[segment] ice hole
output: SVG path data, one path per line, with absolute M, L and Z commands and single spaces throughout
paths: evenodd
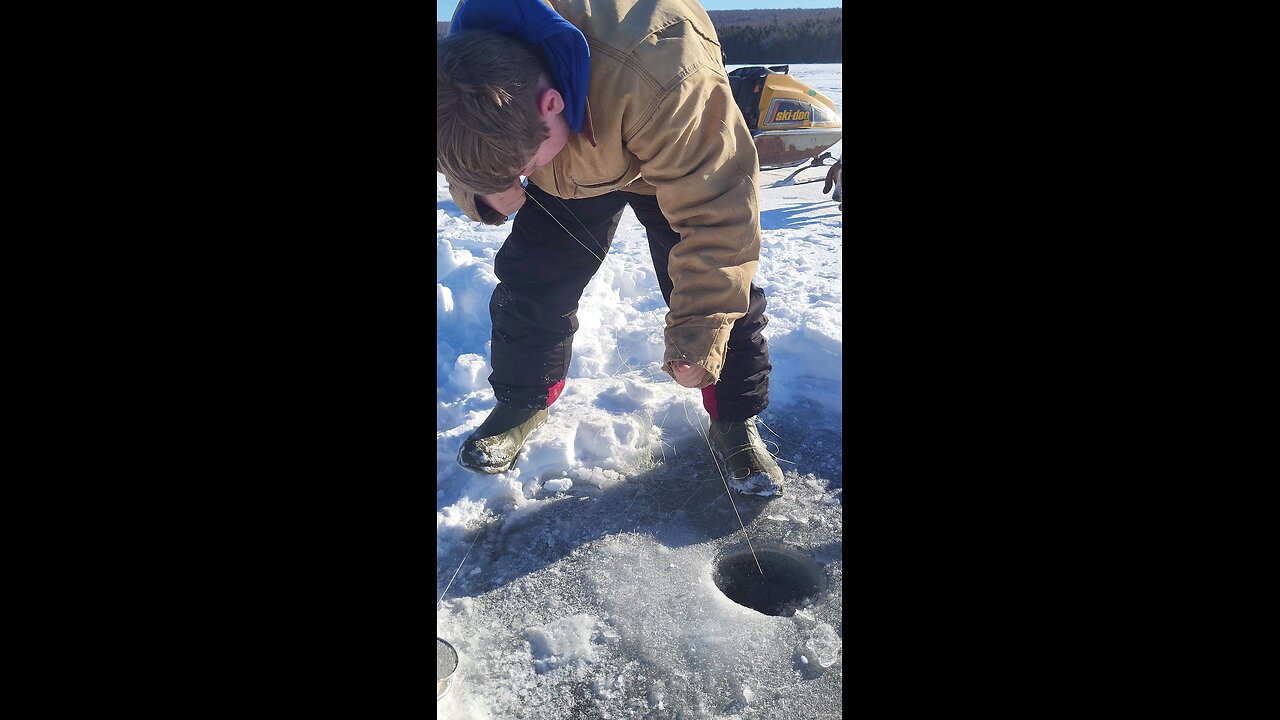
M 730 600 L 764 614 L 789 617 L 799 608 L 817 599 L 827 588 L 826 576 L 820 565 L 794 548 L 784 545 L 756 546 L 754 559 L 750 549 L 744 545 L 724 551 L 716 562 L 713 574 L 714 583 Z

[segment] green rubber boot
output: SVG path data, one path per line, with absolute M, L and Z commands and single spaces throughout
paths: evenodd
M 738 493 L 746 495 L 779 496 L 783 495 L 783 473 L 762 441 L 754 417 L 744 421 L 712 421 L 709 433 L 712 444 L 720 458 L 727 465 L 729 486 Z
M 472 471 L 485 474 L 495 474 L 507 471 L 514 466 L 517 456 L 528 437 L 547 420 L 548 409 L 513 408 L 499 402 L 480 427 L 467 437 L 459 451 L 458 461 L 461 466 Z

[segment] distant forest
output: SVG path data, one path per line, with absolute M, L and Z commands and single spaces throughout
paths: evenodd
M 825 9 L 746 10 L 708 11 L 727 58 L 726 64 L 761 64 L 842 63 L 842 14 L 840 8 Z
M 825 9 L 740 10 L 708 11 L 730 65 L 758 64 L 842 63 L 842 12 L 840 8 Z M 447 33 L 448 22 L 437 22 L 437 40 Z

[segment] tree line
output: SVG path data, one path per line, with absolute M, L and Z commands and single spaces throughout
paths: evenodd
M 842 20 L 838 15 L 833 18 L 797 18 L 782 22 L 776 15 L 768 25 L 746 24 L 716 24 L 716 30 L 728 64 L 763 64 L 842 63 Z M 710 13 L 715 24 L 715 11 Z
M 729 65 L 762 64 L 842 63 L 842 14 L 839 8 L 827 9 L 753 10 L 708 11 Z M 447 33 L 448 22 L 437 22 L 437 41 Z

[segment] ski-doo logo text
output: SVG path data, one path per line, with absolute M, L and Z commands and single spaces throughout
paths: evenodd
M 794 99 L 776 98 L 771 101 L 768 113 L 762 121 L 762 125 L 777 127 L 794 127 L 805 126 L 811 122 L 811 108 L 809 104 Z

